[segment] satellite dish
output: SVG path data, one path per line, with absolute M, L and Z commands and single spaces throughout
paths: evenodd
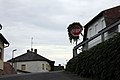
M 0 23 L 0 31 L 2 29 L 2 25 Z

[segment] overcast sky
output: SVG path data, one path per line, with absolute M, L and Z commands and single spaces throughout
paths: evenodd
M 8 48 L 5 48 L 5 61 L 11 58 L 11 54 L 13 49 L 17 49 L 16 53 L 15 51 L 15 57 L 24 53 L 29 49 L 31 48 L 31 39 L 33 36 L 33 48 L 39 49 L 38 50 L 38 54 L 39 54 L 47 58 L 56 62 L 56 66 L 57 64 L 61 64 L 64 65 L 66 62 L 67 59 L 68 61 L 71 57 L 72 59 L 72 50 L 74 45 L 69 43 L 69 40 L 67 32 L 67 28 L 69 25 L 70 24 L 74 22 L 80 22 L 83 26 L 88 22 L 100 12 L 106 9 L 120 5 L 120 0 L 0 0 L 0 24 L 2 24 L 3 28 L 0 32 L 4 35 L 7 40 L 9 41 L 10 45 Z

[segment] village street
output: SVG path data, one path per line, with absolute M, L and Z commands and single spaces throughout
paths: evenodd
M 68 74 L 62 71 L 55 71 L 57 72 L 52 72 L 38 73 L 30 73 L 24 74 L 12 75 L 2 76 L 1 75 L 0 80 L 88 80 L 90 79 L 80 78 L 79 76 L 71 74 Z

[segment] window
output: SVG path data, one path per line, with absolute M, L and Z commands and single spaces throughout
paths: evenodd
M 120 32 L 120 25 L 118 25 L 118 32 Z
M 0 59 L 2 59 L 2 48 L 0 48 Z
M 101 22 L 102 25 L 101 28 L 102 29 L 106 27 L 105 21 L 104 18 Z
M 95 34 L 97 34 L 97 28 L 98 24 L 96 24 L 95 27 Z
M 21 65 L 21 70 L 26 70 L 26 65 L 24 64 Z
M 44 70 L 44 64 L 42 64 L 42 70 Z
M 46 70 L 49 70 L 50 67 L 49 64 L 46 64 Z
M 48 70 L 48 64 L 46 64 L 46 70 Z
M 93 36 L 92 35 L 92 28 L 90 28 L 89 31 L 89 37 Z

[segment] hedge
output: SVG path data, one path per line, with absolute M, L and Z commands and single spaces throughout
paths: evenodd
M 67 63 L 66 70 L 73 73 L 77 74 L 83 77 L 94 78 L 92 79 L 99 80 L 120 80 L 120 33 L 118 33 L 118 34 L 114 36 L 114 37 L 107 40 L 93 47 L 86 51 L 81 52 L 77 57 L 73 58 Z

